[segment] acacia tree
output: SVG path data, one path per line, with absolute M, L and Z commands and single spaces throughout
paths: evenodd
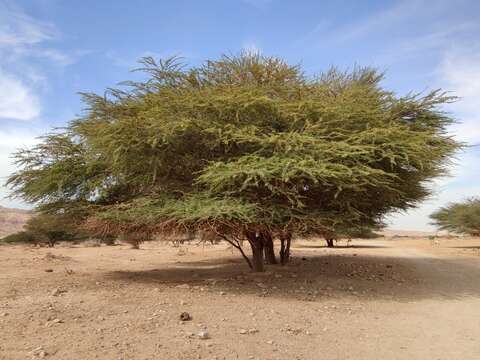
M 437 90 L 424 95 L 399 96 L 381 87 L 383 75 L 371 68 L 357 68 L 348 73 L 332 69 L 317 77 L 307 77 L 299 66 L 292 66 L 277 58 L 245 53 L 238 56 L 225 56 L 197 67 L 187 67 L 175 58 L 157 62 L 151 58 L 143 58 L 141 70 L 147 74 L 146 81 L 124 83 L 126 90 L 110 89 L 104 95 L 82 94 L 87 107 L 82 117 L 71 122 L 67 128 L 45 137 L 41 145 L 15 153 L 18 171 L 7 180 L 16 195 L 39 205 L 40 210 L 54 212 L 78 212 L 85 228 L 95 233 L 115 235 L 130 234 L 149 236 L 161 233 L 201 231 L 213 232 L 236 247 L 254 271 L 263 271 L 265 257 L 268 263 L 277 263 L 273 249 L 274 238 L 280 239 L 280 263 L 288 262 L 292 236 L 314 235 L 332 239 L 357 229 L 374 228 L 381 225 L 384 214 L 413 207 L 429 195 L 428 181 L 445 173 L 445 165 L 459 145 L 444 132 L 452 120 L 437 107 L 454 100 Z M 251 245 L 252 259 L 248 257 L 241 245 L 244 239 Z
M 440 230 L 444 230 L 476 236 L 480 236 L 480 199 L 476 198 L 472 198 L 462 202 L 449 204 L 446 206 L 441 208 L 429 216 L 433 219 L 433 224 L 437 226 Z

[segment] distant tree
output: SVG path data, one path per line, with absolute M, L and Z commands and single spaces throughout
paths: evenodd
M 8 236 L 2 240 L 6 243 L 26 243 L 35 245 L 42 244 L 52 247 L 57 243 L 61 241 L 78 241 L 86 239 L 86 235 L 85 232 L 80 231 L 73 226 L 71 219 L 58 215 L 38 213 L 30 218 L 24 226 L 24 230 Z
M 452 203 L 442 208 L 435 212 L 430 216 L 433 220 L 433 224 L 437 226 L 441 230 L 445 230 L 457 233 L 462 233 L 474 236 L 480 236 L 480 199 L 476 198 L 472 198 L 462 202 L 456 203 Z
M 292 236 L 315 235 L 331 239 L 347 234 L 353 230 L 379 226 L 387 213 L 414 207 L 430 193 L 426 182 L 445 173 L 445 164 L 460 145 L 444 131 L 452 121 L 438 106 L 455 100 L 438 91 L 420 95 L 399 96 L 381 87 L 383 75 L 371 68 L 357 68 L 348 73 L 332 69 L 317 77 L 307 77 L 299 66 L 292 66 L 277 58 L 245 53 L 238 56 L 226 56 L 197 67 L 187 67 L 174 58 L 158 62 L 151 58 L 142 59 L 143 70 L 149 78 L 142 82 L 128 82 L 126 90 L 110 89 L 104 95 L 84 94 L 83 99 L 87 107 L 83 116 L 71 122 L 67 128 L 46 136 L 40 144 L 17 152 L 15 160 L 20 169 L 7 180 L 17 196 L 39 205 L 39 210 L 80 214 L 76 216 L 91 233 L 115 236 L 135 233 L 144 235 L 210 231 L 232 244 L 255 271 L 264 271 L 264 262 L 277 263 L 272 242 L 280 238 L 280 264 L 288 262 Z M 252 257 L 248 257 L 241 245 L 245 239 L 251 245 Z
M 28 220 L 24 228 L 26 232 L 31 234 L 36 239 L 38 243 L 44 243 L 51 247 L 52 247 L 57 243 L 61 241 L 72 241 L 84 239 L 85 235 L 75 229 L 70 219 L 59 215 L 51 214 L 37 214 Z

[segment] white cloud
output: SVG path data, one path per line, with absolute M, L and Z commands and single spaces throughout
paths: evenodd
M 480 142 L 480 114 L 478 109 L 480 101 L 480 49 L 457 49 L 449 50 L 446 55 L 439 68 L 439 76 L 444 87 L 456 95 L 460 97 L 459 101 L 451 105 L 449 109 L 460 119 L 461 123 L 452 127 L 452 132 L 460 139 L 467 142 L 476 144 Z
M 7 1 L 0 1 L 0 119 L 21 120 L 29 120 L 37 118 L 40 114 L 41 108 L 40 95 L 44 87 L 46 79 L 42 70 L 31 61 L 33 57 L 40 57 L 45 58 L 57 65 L 68 65 L 74 61 L 71 57 L 56 49 L 44 46 L 46 42 L 54 39 L 59 35 L 52 24 L 39 21 L 27 15 Z
M 6 118 L 18 120 L 29 120 L 38 116 L 40 112 L 40 102 L 37 96 L 34 94 L 32 89 L 15 76 L 5 73 L 0 68 L 0 118 Z
M 46 40 L 52 39 L 55 33 L 54 27 L 50 24 L 40 22 L 17 10 L 10 7 L 3 3 L 0 8 L 0 47 L 17 48 L 37 44 Z
M 33 145 L 38 142 L 37 137 L 44 131 L 28 129 L 30 130 L 18 129 L 14 129 L 4 130 L 0 129 L 0 205 L 7 207 L 20 207 L 24 208 L 29 206 L 18 199 L 10 199 L 6 197 L 10 194 L 8 189 L 3 186 L 8 176 L 12 174 L 15 170 L 15 166 L 12 162 L 11 154 L 20 147 L 28 147 Z

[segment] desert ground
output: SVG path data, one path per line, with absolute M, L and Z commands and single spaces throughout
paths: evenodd
M 226 244 L 173 247 L 164 243 L 145 243 L 140 251 L 123 246 L 88 247 L 84 245 L 40 249 L 23 246 L 0 246 L 0 359 L 185 359 L 313 359 L 436 359 L 480 359 L 480 239 L 468 238 L 439 239 L 394 237 L 371 240 L 355 240 L 350 244 L 339 242 L 336 249 L 325 248 L 322 241 L 297 241 L 293 244 L 291 265 L 269 267 L 266 273 L 258 274 L 250 272 L 240 255 Z M 189 322 L 180 320 L 181 312 L 188 312 L 192 318 Z

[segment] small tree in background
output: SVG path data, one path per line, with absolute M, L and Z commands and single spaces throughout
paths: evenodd
M 58 214 L 38 213 L 27 221 L 23 231 L 10 235 L 4 238 L 3 241 L 7 243 L 26 243 L 35 245 L 42 244 L 52 247 L 57 243 L 61 241 L 78 241 L 86 239 L 86 234 L 80 231 L 73 226 L 72 220 Z
M 431 193 L 426 182 L 445 173 L 445 164 L 460 145 L 446 134 L 446 127 L 453 121 L 437 107 L 453 100 L 437 90 L 424 95 L 399 96 L 381 87 L 383 75 L 371 68 L 358 68 L 348 73 L 332 69 L 317 77 L 307 77 L 299 66 L 292 66 L 277 58 L 246 53 L 210 61 L 198 67 L 187 67 L 176 59 L 157 62 L 151 58 L 143 58 L 143 70 L 149 77 L 143 82 L 129 82 L 127 90 L 109 89 L 105 96 L 83 94 L 87 109 L 82 117 L 71 122 L 66 129 L 45 137 L 43 142 L 31 149 L 20 150 L 15 156 L 19 170 L 9 178 L 8 183 L 16 195 L 39 205 L 39 210 L 81 214 L 84 228 L 96 234 L 115 235 L 139 233 L 147 235 L 202 231 L 213 232 L 237 248 L 253 270 L 264 271 L 264 259 L 269 263 L 278 262 L 273 251 L 273 240 L 280 239 L 280 264 L 288 261 L 292 236 L 315 235 L 333 239 L 356 230 L 381 226 L 384 214 L 413 207 Z M 245 239 L 251 245 L 252 258 L 248 257 L 241 245 Z
M 441 230 L 445 230 L 457 233 L 475 236 L 480 236 L 480 199 L 476 198 L 472 198 L 460 203 L 452 203 L 442 208 L 430 215 L 433 220 L 433 224 L 437 226 Z

